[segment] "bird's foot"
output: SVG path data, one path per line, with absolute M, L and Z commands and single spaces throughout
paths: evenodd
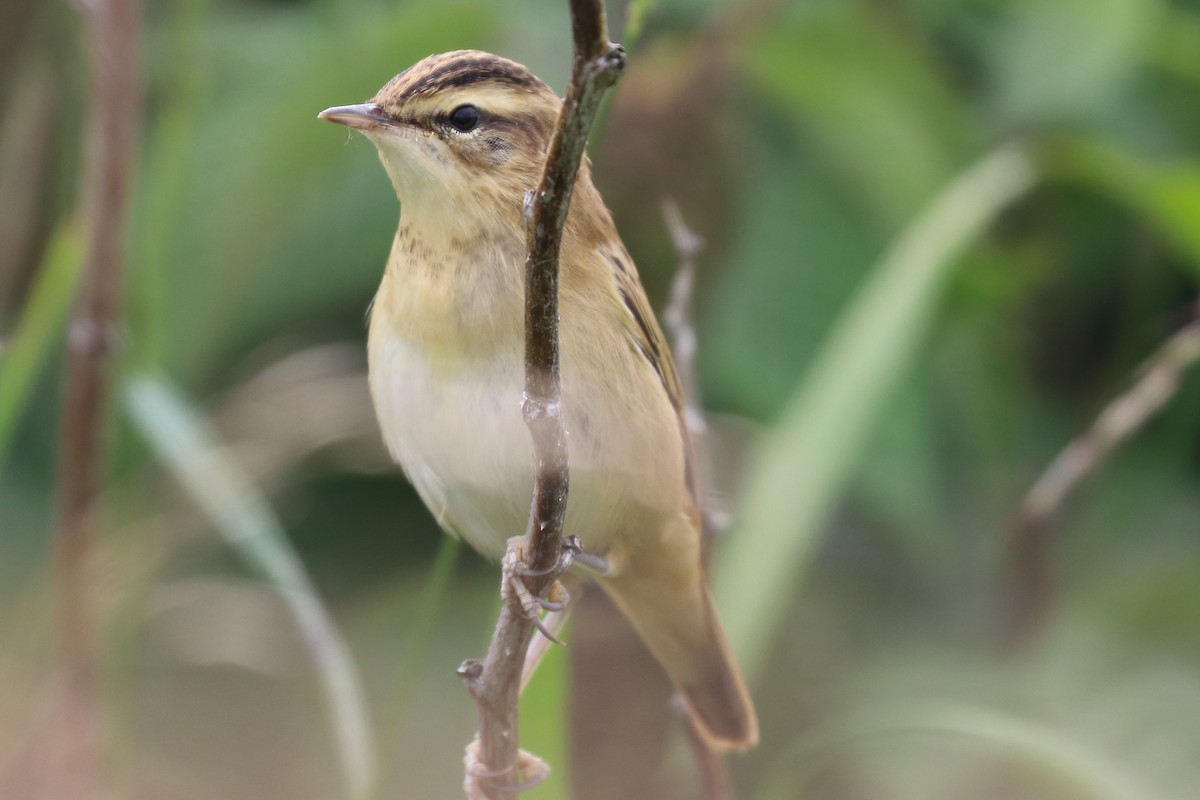
M 525 616 L 532 621 L 542 635 L 556 644 L 561 644 L 555 633 L 543 620 L 542 613 L 547 612 L 553 614 L 565 611 L 570 602 L 570 595 L 560 581 L 555 580 L 546 591 L 545 596 L 538 596 L 529 590 L 523 579 L 527 577 L 540 577 L 551 574 L 557 574 L 568 568 L 579 549 L 577 537 L 564 538 L 563 552 L 557 564 L 547 570 L 530 570 L 524 563 L 524 536 L 510 539 L 501 565 L 503 573 L 502 596 L 505 600 L 515 599 Z

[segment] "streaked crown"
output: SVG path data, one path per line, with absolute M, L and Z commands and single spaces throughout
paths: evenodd
M 379 90 L 373 101 L 390 110 L 399 110 L 416 98 L 433 96 L 449 90 L 466 88 L 479 89 L 496 88 L 518 94 L 553 94 L 549 87 L 524 66 L 510 60 L 483 51 L 460 50 L 427 57 L 400 73 Z

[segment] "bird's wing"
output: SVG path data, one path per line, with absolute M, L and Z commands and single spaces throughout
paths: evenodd
M 669 402 L 675 410 L 684 447 L 687 486 L 695 504 L 700 507 L 694 465 L 694 455 L 685 418 L 685 398 L 670 349 L 650 305 L 632 260 L 622 245 L 601 247 L 600 251 L 610 266 L 616 289 L 627 312 L 625 329 L 634 344 L 658 375 Z

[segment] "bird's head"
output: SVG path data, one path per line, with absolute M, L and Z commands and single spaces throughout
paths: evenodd
M 390 80 L 366 103 L 328 108 L 317 116 L 362 131 L 375 145 L 404 207 L 473 217 L 472 211 L 487 211 L 499 203 L 507 208 L 522 202 L 525 190 L 536 186 L 561 102 L 551 89 L 521 64 L 481 51 L 458 51 L 427 57 Z

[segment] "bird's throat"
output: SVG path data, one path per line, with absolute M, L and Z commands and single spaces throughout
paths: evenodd
M 397 335 L 427 350 L 433 359 L 451 370 L 460 361 L 492 357 L 521 343 L 523 327 L 523 241 L 514 236 L 484 230 L 429 233 L 401 218 L 372 314 L 372 335 Z

